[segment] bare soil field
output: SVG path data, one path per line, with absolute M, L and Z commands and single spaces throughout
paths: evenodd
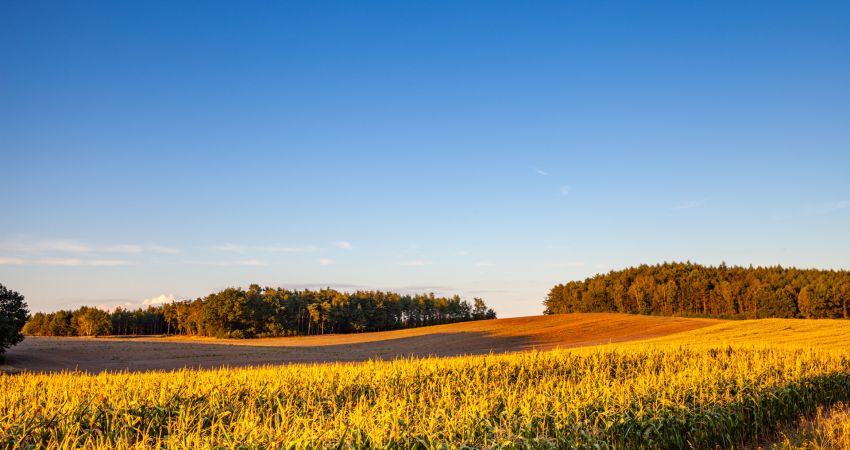
M 128 337 L 80 338 L 28 337 L 20 344 L 7 351 L 6 364 L 16 369 L 43 372 L 70 371 L 77 370 L 89 372 L 167 370 L 186 368 L 212 368 L 226 366 L 250 366 L 295 363 L 347 362 L 404 357 L 445 356 L 512 352 L 535 349 L 543 350 L 594 345 L 654 338 L 719 324 L 720 320 L 638 316 L 617 314 L 567 314 L 490 320 L 372 333 L 236 340 L 186 337 Z

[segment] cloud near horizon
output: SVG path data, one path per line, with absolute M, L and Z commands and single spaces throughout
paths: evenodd
M 173 303 L 177 300 L 176 296 L 172 294 L 161 294 L 161 295 L 149 298 L 142 300 L 141 304 L 144 306 L 155 306 Z
M 33 255 L 40 254 L 53 254 L 57 253 L 68 254 L 88 255 L 108 253 L 131 254 L 151 253 L 166 254 L 180 253 L 177 249 L 160 245 L 134 244 L 121 244 L 101 245 L 89 244 L 81 241 L 70 239 L 55 239 L 33 240 L 17 239 L 19 240 L 8 240 L 0 242 L 0 251 L 9 253 Z
M 121 266 L 133 264 L 128 260 L 111 259 L 90 259 L 86 260 L 74 258 L 46 258 L 34 259 L 10 257 L 0 257 L 0 265 L 40 266 L 60 266 L 75 267 L 79 266 L 100 267 Z
M 417 260 L 413 260 L 405 261 L 400 263 L 401 266 L 423 266 L 428 265 L 431 263 L 428 261 L 423 260 L 419 259 L 415 259 Z
M 239 253 L 257 252 L 278 253 L 297 253 L 310 252 L 318 250 L 315 246 L 309 245 L 294 246 L 288 245 L 280 245 L 276 244 L 270 245 L 242 245 L 230 243 L 224 243 L 208 247 L 209 250 L 224 252 Z

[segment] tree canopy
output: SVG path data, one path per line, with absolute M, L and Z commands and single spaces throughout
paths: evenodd
M 17 292 L 8 289 L 0 283 L 0 359 L 6 349 L 22 341 L 24 336 L 20 333 L 27 320 L 28 312 L 24 296 Z
M 433 294 L 408 295 L 379 291 L 341 292 L 333 289 L 309 290 L 289 290 L 281 288 L 261 287 L 255 284 L 244 290 L 240 288 L 230 288 L 196 299 L 132 310 L 118 308 L 110 313 L 89 307 L 83 307 L 75 311 L 62 311 L 34 314 L 23 329 L 25 333 L 33 335 L 60 336 L 94 336 L 110 334 L 127 335 L 150 334 L 172 334 L 242 338 L 264 336 L 306 335 L 332 333 L 350 333 L 387 330 L 495 318 L 497 314 L 480 299 L 475 297 L 472 305 L 458 296 L 438 297 Z
M 705 266 L 689 262 L 681 263 L 673 262 L 656 265 L 643 265 L 553 286 L 544 302 L 545 313 L 598 312 L 616 312 L 661 315 L 676 315 L 739 318 L 847 318 L 850 307 L 850 272 L 842 270 L 824 270 L 771 267 Z

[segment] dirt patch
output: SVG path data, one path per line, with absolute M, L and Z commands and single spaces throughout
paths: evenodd
M 470 322 L 387 332 L 299 337 L 238 340 L 181 337 L 73 338 L 28 337 L 20 344 L 7 351 L 7 364 L 15 368 L 44 372 L 75 370 L 91 372 L 165 370 L 185 368 L 212 368 L 226 366 L 249 366 L 292 363 L 347 362 L 404 357 L 449 356 L 574 347 L 652 338 L 720 323 L 716 320 L 641 316 L 614 314 L 569 314 L 565 315 L 537 316 Z

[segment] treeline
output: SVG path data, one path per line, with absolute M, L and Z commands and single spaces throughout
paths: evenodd
M 553 286 L 544 302 L 546 314 L 581 312 L 617 312 L 656 315 L 672 315 L 741 318 L 847 318 L 850 307 L 850 271 L 800 269 L 779 267 L 727 267 L 724 263 L 717 267 L 675 262 L 656 265 L 644 265 L 594 276 L 583 281 L 574 281 Z
M 172 334 L 239 338 L 379 331 L 496 318 L 496 314 L 480 298 L 475 298 L 472 304 L 455 296 L 450 298 L 438 297 L 433 294 L 408 295 L 379 291 L 340 292 L 333 289 L 311 290 L 290 290 L 252 285 L 247 289 L 229 288 L 202 298 L 132 310 L 119 308 L 111 312 L 85 306 L 75 311 L 62 311 L 34 314 L 24 327 L 24 334 L 47 336 L 150 335 Z

